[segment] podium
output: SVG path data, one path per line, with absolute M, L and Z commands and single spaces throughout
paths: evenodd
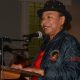
M 26 71 L 25 71 L 22 69 L 17 69 L 6 66 L 1 66 L 1 71 L 0 69 L 1 75 L 2 80 L 5 79 L 16 79 L 20 77 L 21 75 L 21 74 L 25 77 L 26 77 L 39 76 L 37 77 L 42 76 L 40 74 L 32 72 Z

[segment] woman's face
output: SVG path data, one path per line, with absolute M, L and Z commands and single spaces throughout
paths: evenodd
M 44 12 L 43 13 L 41 23 L 42 28 L 45 33 L 46 34 L 50 36 L 55 36 L 60 30 L 61 32 L 61 28 L 64 23 L 65 17 L 64 16 L 60 16 L 60 13 L 56 11 L 46 11 Z

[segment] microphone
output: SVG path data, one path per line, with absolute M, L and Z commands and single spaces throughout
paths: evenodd
M 32 38 L 42 38 L 42 36 L 43 36 L 41 31 L 37 31 L 37 32 L 31 34 L 25 35 L 23 35 L 23 37 L 27 37 L 31 39 Z

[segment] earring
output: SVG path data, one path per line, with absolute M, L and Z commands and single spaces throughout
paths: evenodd
M 62 31 L 63 27 L 63 26 L 61 26 L 60 28 Z

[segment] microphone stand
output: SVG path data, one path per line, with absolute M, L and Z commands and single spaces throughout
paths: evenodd
M 20 57 L 28 61 L 30 61 L 30 60 L 34 58 L 30 56 L 29 55 L 28 50 L 28 46 L 31 41 L 32 37 L 24 37 L 26 38 L 23 37 L 22 39 L 18 39 L 14 38 L 16 39 L 5 37 L 3 39 L 4 42 L 23 42 L 23 48 L 18 49 L 14 48 L 16 49 L 12 48 L 10 48 L 7 46 L 3 48 L 3 51 L 9 51 L 13 54 L 15 54 L 15 55 Z M 24 53 L 23 57 L 22 54 L 18 54 L 14 51 L 22 51 L 19 53 Z M 13 53 L 14 52 L 16 53 Z M 28 64 L 29 64 L 29 63 L 28 62 Z
M 4 36 L 0 38 L 0 43 L 1 43 L 0 45 L 1 45 L 1 50 L 0 50 L 0 65 L 2 65 L 3 66 L 4 65 L 4 55 L 3 55 L 3 52 L 4 52 L 4 46 L 3 45 L 4 45 L 4 42 L 13 42 L 13 41 L 15 42 L 15 41 L 19 41 L 19 42 L 26 42 L 26 46 L 28 46 L 31 41 L 31 38 L 30 37 L 24 38 L 24 39 L 12 39 L 12 38 L 8 38 L 7 36 Z M 18 50 L 18 49 L 12 49 L 12 50 Z M 2 79 L 2 75 L 3 73 L 1 74 L 1 79 Z M 3 72 L 3 69 L 0 70 Z M 21 49 L 26 51 L 25 49 Z M 28 51 L 28 50 L 27 50 Z
M 3 36 L 3 41 L 6 42 L 11 42 L 15 41 L 13 42 L 17 41 L 22 42 L 27 42 L 28 43 L 32 40 L 30 38 L 24 39 L 15 39 L 4 37 Z
M 1 61 L 0 65 L 4 66 L 2 65 L 4 65 L 3 54 L 3 38 L 0 39 L 1 45 L 1 52 L 0 50 Z M 3 74 L 3 69 L 1 69 L 1 80 L 2 80 Z

